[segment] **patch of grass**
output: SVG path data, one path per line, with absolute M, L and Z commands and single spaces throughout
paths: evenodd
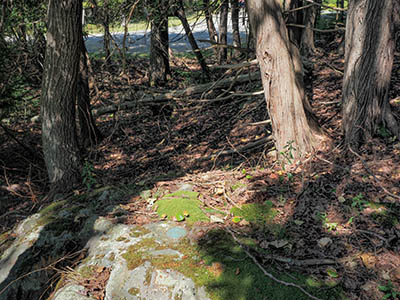
M 218 300 L 273 299 L 279 300 L 284 299 L 310 299 L 296 288 L 284 286 L 273 281 L 264 275 L 262 271 L 257 267 L 238 244 L 234 242 L 230 235 L 222 230 L 215 230 L 208 233 L 206 237 L 200 242 L 197 250 L 201 253 L 201 257 L 205 262 L 210 267 L 216 264 L 220 265 L 220 271 L 219 276 L 213 276 L 213 279 L 201 283 L 206 286 L 212 300 Z M 307 277 L 301 275 L 293 272 L 288 276 L 265 267 L 266 270 L 281 280 L 292 282 L 305 287 L 308 292 L 322 299 L 339 299 L 340 295 L 340 288 L 324 289 L 320 289 L 321 286 L 327 287 L 323 283 L 319 283 L 318 286 L 312 286 L 307 284 Z M 247 241 L 246 244 L 251 248 L 254 242 Z
M 239 216 L 249 222 L 254 223 L 258 225 L 262 225 L 271 221 L 277 214 L 277 210 L 273 208 L 273 205 L 271 201 L 267 201 L 263 204 L 256 204 L 252 203 L 248 204 L 244 204 L 241 208 L 233 207 L 230 212 L 235 216 Z
M 199 193 L 190 191 L 178 191 L 173 193 L 166 195 L 156 202 L 157 206 L 157 212 L 160 217 L 164 218 L 182 220 L 182 216 L 190 224 L 199 221 L 208 221 L 209 219 L 205 214 L 200 207 L 202 203 L 198 199 Z

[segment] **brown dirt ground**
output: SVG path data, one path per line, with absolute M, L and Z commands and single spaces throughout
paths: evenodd
M 293 164 L 283 169 L 270 152 L 271 144 L 263 145 L 240 152 L 241 147 L 269 135 L 270 125 L 250 125 L 268 118 L 263 96 L 237 97 L 228 100 L 199 102 L 198 98 L 179 100 L 159 106 L 137 105 L 135 109 L 102 116 L 98 119 L 99 127 L 105 137 L 100 145 L 92 147 L 85 155 L 93 165 L 97 186 L 142 185 L 154 190 L 173 190 L 183 183 L 191 183 L 203 196 L 204 205 L 229 211 L 232 206 L 247 203 L 261 203 L 270 199 L 279 211 L 273 221 L 284 226 L 287 239 L 293 241 L 293 246 L 289 253 L 277 248 L 275 253 L 296 259 L 329 258 L 339 261 L 335 267 L 345 291 L 352 299 L 379 299 L 383 296 L 376 287 L 391 280 L 396 289 L 400 290 L 400 142 L 387 136 L 377 136 L 360 150 L 359 157 L 341 150 L 341 84 L 344 58 L 330 49 L 321 50 L 311 61 L 306 73 L 306 88 L 314 110 L 322 126 L 332 141 L 332 147 L 311 154 L 298 164 Z M 0 137 L 2 148 L 0 155 L 1 172 L 0 233 L 6 233 L 18 222 L 47 204 L 42 199 L 48 190 L 46 172 L 41 153 L 39 124 L 18 118 L 9 127 L 17 139 L 27 146 L 29 152 L 4 133 Z M 128 92 L 138 97 L 146 90 L 156 92 L 185 87 L 199 71 L 195 61 L 174 57 L 172 80 L 162 89 L 149 89 L 147 79 L 147 61 L 135 58 L 128 75 L 120 76 L 117 64 L 105 67 L 100 61 L 93 61 L 97 91 L 92 87 L 92 98 L 97 106 L 115 103 Z M 156 221 L 157 217 L 138 196 L 129 195 L 119 203 L 130 211 L 124 222 L 141 224 Z M 400 110 L 400 58 L 397 52 L 390 93 L 391 103 L 398 117 Z M 261 90 L 259 81 L 233 87 L 232 92 Z M 323 277 L 324 267 L 295 268 L 307 274 Z M 255 229 L 251 233 L 261 243 L 274 241 L 276 237 L 263 235 Z M 211 91 L 201 99 L 214 99 L 221 95 L 222 91 Z M 325 247 L 318 246 L 318 240 L 328 236 L 333 243 Z M 250 224 L 237 224 L 227 221 L 227 225 L 245 230 Z M 246 187 L 232 190 L 231 185 L 241 183 Z M 232 75 L 217 71 L 214 77 Z M 233 150 L 231 154 L 223 155 L 225 150 Z M 365 201 L 377 204 L 367 206 Z M 278 267 L 284 263 L 274 262 Z M 184 72 L 190 72 L 189 78 Z M 382 215 L 380 209 L 387 212 Z

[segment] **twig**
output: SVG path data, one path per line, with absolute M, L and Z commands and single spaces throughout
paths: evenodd
M 317 300 L 323 300 L 321 299 L 316 297 L 307 292 L 304 288 L 294 283 L 284 281 L 277 278 L 273 275 L 265 270 L 265 269 L 257 260 L 241 243 L 235 235 L 230 229 L 226 227 L 225 229 L 239 245 L 241 248 L 247 255 L 265 275 L 274 281 L 280 284 L 287 286 L 293 287 L 298 289 L 303 293 L 312 299 Z
M 279 256 L 269 255 L 263 254 L 259 254 L 264 258 L 265 258 L 278 261 L 284 263 L 295 266 L 304 267 L 322 265 L 335 265 L 337 261 L 330 259 L 308 259 L 300 260 Z
M 226 192 L 225 185 L 223 188 L 223 192 L 224 196 L 231 204 L 240 209 L 242 208 L 236 204 L 227 194 Z
M 236 64 L 228 64 L 216 66 L 212 66 L 213 69 L 237 69 L 247 67 L 258 64 L 258 60 L 256 59 L 253 60 L 244 62 Z
M 261 121 L 259 122 L 251 123 L 248 125 L 252 126 L 256 126 L 261 125 L 271 124 L 271 120 L 270 119 L 268 120 Z
M 305 1 L 313 4 L 314 5 L 315 5 L 327 8 L 333 10 L 345 12 L 348 10 L 346 9 L 344 9 L 335 7 L 331 7 L 331 6 L 319 3 L 317 3 L 311 0 L 305 0 Z
M 73 257 L 82 252 L 86 251 L 86 249 L 83 249 L 69 255 L 63 257 L 54 262 L 49 264 L 48 266 L 31 271 L 25 274 L 20 276 L 6 285 L 0 292 L 0 295 L 2 295 L 5 291 L 9 287 L 16 282 L 32 274 L 50 269 L 55 269 L 55 266 L 60 262 L 64 260 L 69 259 Z
M 341 27 L 334 29 L 326 29 L 324 30 L 316 28 L 312 28 L 312 30 L 317 32 L 324 33 L 329 33 L 341 31 L 345 31 L 345 28 L 339 28 Z M 305 25 L 289 23 L 285 26 L 291 27 L 306 28 Z
M 374 232 L 365 230 L 357 229 L 357 231 L 362 233 L 374 236 L 385 242 L 386 246 L 388 246 L 388 240 L 380 235 Z
M 288 10 L 283 11 L 284 14 L 295 12 L 301 10 L 306 9 L 313 6 L 313 4 L 310 4 L 300 7 Z

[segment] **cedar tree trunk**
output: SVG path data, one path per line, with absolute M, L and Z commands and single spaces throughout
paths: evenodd
M 342 125 L 345 136 L 345 145 L 356 150 L 361 144 L 366 142 L 377 132 L 380 127 L 385 127 L 399 137 L 399 127 L 392 113 L 388 97 L 391 74 L 393 65 L 395 40 L 394 39 L 394 24 L 393 20 L 398 0 L 387 0 L 383 1 L 369 0 L 352 0 L 349 5 L 346 28 L 345 57 L 345 68 L 343 84 L 343 118 Z
M 302 55 L 305 56 L 309 56 L 315 53 L 316 49 L 315 50 L 314 37 L 314 28 L 316 20 L 318 9 L 319 9 L 317 5 L 312 5 L 312 6 L 308 8 L 305 10 L 304 23 L 305 27 L 302 32 L 300 46 L 300 50 Z M 322 0 L 317 0 L 314 2 L 321 3 Z
M 289 42 L 288 34 L 281 10 L 279 0 L 247 0 L 246 2 L 252 28 L 256 39 L 256 55 L 260 66 L 261 74 L 267 106 L 272 123 L 272 128 L 278 153 L 285 152 L 285 147 L 289 144 L 297 150 L 292 150 L 292 155 L 297 158 L 301 157 L 318 146 L 322 137 L 321 132 L 314 118 L 304 92 L 304 87 L 299 53 L 297 48 Z
M 300 46 L 301 39 L 302 33 L 302 28 L 292 26 L 288 28 L 288 33 L 290 41 L 295 43 L 298 46 Z M 303 10 L 300 10 L 289 13 L 286 23 L 302 25 L 304 24 L 304 21 Z M 290 0 L 288 4 L 285 6 L 288 6 L 290 10 L 298 8 L 303 6 L 303 1 L 299 0 Z
M 87 148 L 89 146 L 98 144 L 101 140 L 102 136 L 96 125 L 95 121 L 92 115 L 90 104 L 90 98 L 89 93 L 90 93 L 88 81 L 89 75 L 87 60 L 88 58 L 86 48 L 82 36 L 81 44 L 81 48 L 82 52 L 80 56 L 80 73 L 78 79 L 77 96 L 77 100 L 79 123 L 79 132 L 80 144 L 83 148 Z
M 238 0 L 231 0 L 231 10 L 232 26 L 233 46 L 236 47 L 241 47 L 241 43 L 239 27 L 239 11 Z M 238 51 L 236 51 L 237 54 L 241 53 Z
M 226 62 L 227 58 L 227 48 L 225 47 L 227 44 L 227 34 L 228 12 L 229 4 L 228 0 L 222 0 L 222 3 L 220 9 L 220 14 L 219 35 L 219 41 L 218 41 L 220 45 L 218 53 L 219 53 L 218 60 L 220 64 L 222 64 Z
M 163 84 L 167 81 L 167 77 L 170 73 L 169 54 L 168 50 L 169 46 L 168 27 L 168 15 L 169 5 L 168 0 L 151 0 L 151 13 L 150 17 L 151 31 L 150 56 L 150 85 L 153 86 Z
M 48 21 L 47 44 L 44 71 L 42 83 L 41 109 L 42 125 L 42 140 L 44 157 L 49 177 L 53 190 L 68 192 L 80 181 L 80 174 L 81 164 L 77 141 L 75 121 L 75 104 L 79 67 L 79 59 L 81 54 L 82 26 L 81 22 L 82 4 L 81 0 L 49 0 L 48 9 Z
M 212 43 L 214 44 L 218 42 L 218 38 L 217 31 L 216 31 L 212 16 L 212 12 L 210 10 L 210 5 L 209 0 L 203 0 L 203 10 L 205 15 L 209 37 Z M 215 47 L 214 50 L 215 54 L 217 54 L 218 53 Z

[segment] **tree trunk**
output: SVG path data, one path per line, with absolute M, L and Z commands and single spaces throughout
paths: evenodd
M 228 0 L 222 0 L 222 3 L 220 7 L 220 15 L 219 34 L 219 38 L 218 43 L 223 47 L 220 47 L 218 53 L 219 53 L 218 60 L 220 64 L 226 63 L 227 59 L 227 48 L 222 45 L 227 45 L 227 32 L 228 12 L 229 4 Z
M 298 27 L 293 27 L 288 28 L 288 33 L 290 41 L 294 43 L 299 47 L 301 42 L 302 33 L 303 29 Z M 289 15 L 286 21 L 287 23 L 294 24 L 303 25 L 304 23 L 304 19 L 303 10 L 297 10 L 299 11 L 291 12 Z M 298 8 L 302 6 L 302 1 L 300 0 L 291 0 L 287 3 L 290 10 Z
M 302 74 L 300 56 L 297 48 L 289 41 L 287 29 L 280 9 L 280 0 L 246 0 L 250 21 L 256 40 L 256 54 L 260 67 L 265 96 L 270 117 L 277 151 L 298 158 L 317 147 L 323 135 L 311 111 L 310 105 L 305 95 Z
M 315 53 L 316 49 L 315 50 L 314 37 L 314 29 L 313 31 L 315 24 L 317 15 L 318 7 L 317 5 L 312 5 L 312 6 L 308 8 L 305 10 L 304 23 L 305 27 L 302 32 L 300 46 L 300 50 L 302 55 L 305 56 L 309 56 Z M 320 3 L 323 1 L 321 0 L 317 0 L 314 2 Z
M 108 0 L 104 0 L 102 14 L 102 18 L 104 30 L 103 46 L 105 54 L 106 60 L 106 62 L 110 59 L 111 53 L 110 49 L 111 37 L 109 26 L 109 15 L 108 8 L 109 2 Z
M 218 38 L 217 31 L 216 31 L 212 16 L 212 12 L 210 11 L 210 7 L 209 0 L 203 0 L 203 8 L 206 20 L 209 37 L 212 42 L 216 43 L 218 42 Z M 218 52 L 215 47 L 214 50 L 215 54 L 219 53 Z
M 101 140 L 102 136 L 96 125 L 95 121 L 92 115 L 90 103 L 89 88 L 88 80 L 89 76 L 87 60 L 88 59 L 87 54 L 86 48 L 82 36 L 81 47 L 82 52 L 80 56 L 80 73 L 78 78 L 77 93 L 77 100 L 79 123 L 79 131 L 80 145 L 84 148 L 94 145 L 98 144 Z
M 374 0 L 353 0 L 349 4 L 346 29 L 345 62 L 345 68 L 343 84 L 343 119 L 342 124 L 345 136 L 345 146 L 357 149 L 363 143 L 367 141 L 382 127 L 388 128 L 391 132 L 399 137 L 399 127 L 393 116 L 389 102 L 388 95 L 394 56 L 394 30 L 393 13 L 399 0 L 378 1 Z
M 82 27 L 81 21 L 82 5 L 81 0 L 65 0 L 61 3 L 56 0 L 49 0 L 48 13 L 47 47 L 42 85 L 41 107 L 42 127 L 42 138 L 44 157 L 49 177 L 53 189 L 68 193 L 80 180 L 80 174 L 81 164 L 76 135 L 75 116 L 75 104 L 80 57 L 81 53 Z
M 238 0 L 231 0 L 231 10 L 232 26 L 233 46 L 236 47 L 241 47 L 241 43 L 239 27 L 239 11 Z M 239 54 L 241 52 L 236 50 L 236 53 Z
M 169 46 L 168 27 L 168 15 L 169 5 L 168 0 L 160 0 L 154 1 L 151 1 L 151 14 L 150 18 L 151 30 L 150 57 L 150 85 L 152 86 L 164 84 L 167 80 L 167 77 L 170 73 L 169 54 L 168 50 Z
M 174 12 L 177 18 L 178 17 L 179 18 L 184 28 L 186 34 L 191 45 L 193 51 L 200 65 L 204 75 L 209 79 L 210 75 L 209 69 L 193 35 L 192 31 L 188 22 L 186 16 L 182 0 L 177 0 L 176 7 Z

